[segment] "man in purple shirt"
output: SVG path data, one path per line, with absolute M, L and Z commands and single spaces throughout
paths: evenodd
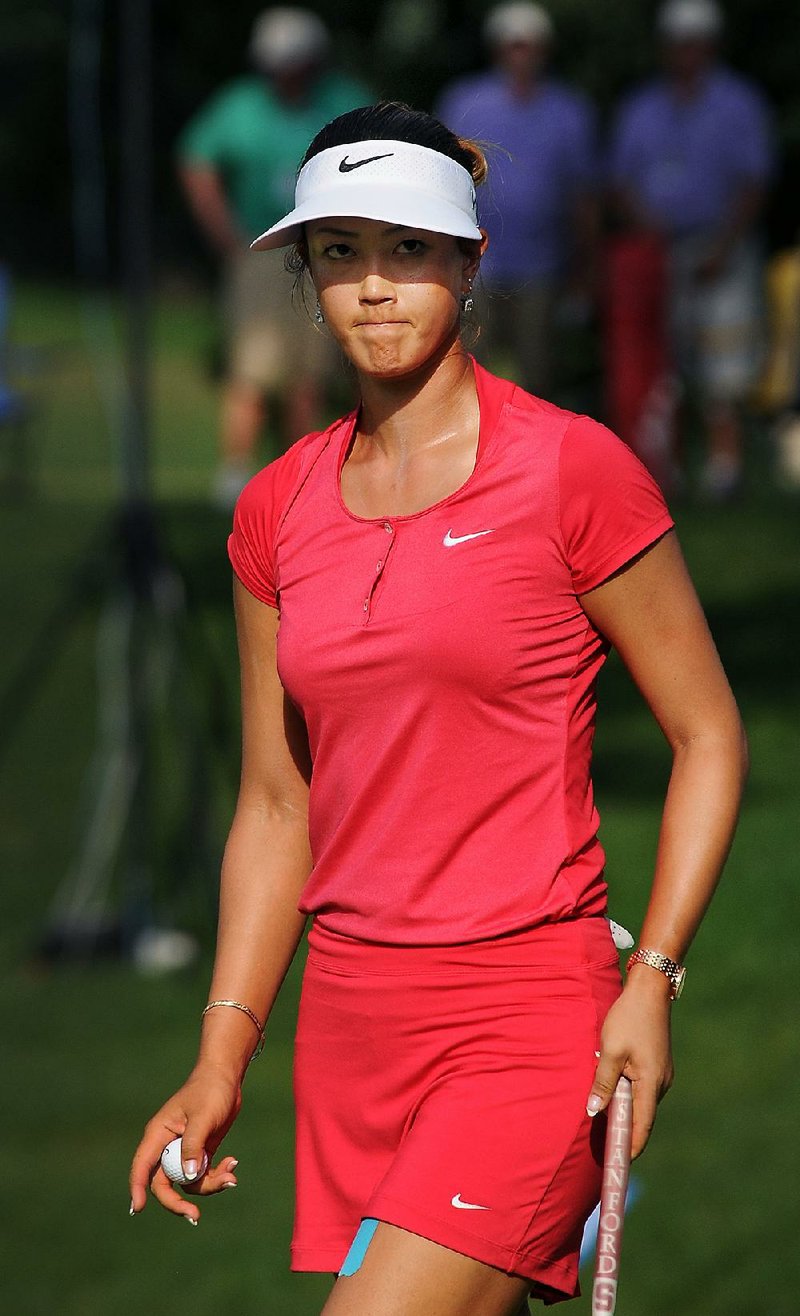
M 676 366 L 697 390 L 703 407 L 708 435 L 708 456 L 702 479 L 705 493 L 722 500 L 738 486 L 742 464 L 742 405 L 752 387 L 759 362 L 761 265 L 755 232 L 773 159 L 768 110 L 756 86 L 717 61 L 722 15 L 714 0 L 668 0 L 658 14 L 658 32 L 663 46 L 664 74 L 640 88 L 622 104 L 613 132 L 610 167 L 617 213 L 631 231 L 660 233 L 668 244 L 670 327 Z
M 511 352 L 517 380 L 530 391 L 541 395 L 549 386 L 554 305 L 558 292 L 568 284 L 573 292 L 588 293 L 596 223 L 595 181 L 596 174 L 594 114 L 587 100 L 545 72 L 554 34 L 551 20 L 542 7 L 524 0 L 499 6 L 489 13 L 484 32 L 494 63 L 490 72 L 461 79 L 445 89 L 437 109 L 438 116 L 456 133 L 475 138 L 488 147 L 490 174 L 480 220 L 489 233 L 490 246 L 482 264 L 482 280 L 488 295 L 481 309 L 481 334 L 477 353 L 490 361 L 498 351 Z

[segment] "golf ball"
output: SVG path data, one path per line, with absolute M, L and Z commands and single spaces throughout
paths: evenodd
M 164 1149 L 161 1156 L 161 1165 L 164 1172 L 171 1182 L 179 1186 L 194 1182 L 204 1174 L 208 1166 L 208 1158 L 204 1151 L 198 1175 L 195 1180 L 187 1180 L 184 1174 L 182 1162 L 182 1137 L 176 1137 Z

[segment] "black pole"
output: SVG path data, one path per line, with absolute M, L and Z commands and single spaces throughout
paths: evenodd
M 150 674 L 148 670 L 154 605 L 157 594 L 160 564 L 150 478 L 150 334 L 152 287 L 153 170 L 152 103 L 151 0 L 120 0 L 119 43 L 121 163 L 120 204 L 121 265 L 125 329 L 125 387 L 121 448 L 122 502 L 119 528 L 126 590 L 131 610 L 127 658 L 127 729 L 128 755 L 134 781 L 121 877 L 121 932 L 124 949 L 131 949 L 140 933 L 153 922 L 153 901 L 151 775 Z
M 165 685 L 170 679 L 184 603 L 182 583 L 160 551 L 150 477 L 151 390 L 150 383 L 153 246 L 153 179 L 152 0 L 120 0 L 117 6 L 120 168 L 119 233 L 124 345 L 122 379 L 114 378 L 113 428 L 118 486 L 112 544 L 103 539 L 102 565 L 110 586 L 100 622 L 97 743 L 90 770 L 91 802 L 79 853 L 56 894 L 40 952 L 45 959 L 124 952 L 158 970 L 179 967 L 193 953 L 190 938 L 175 946 L 175 934 L 154 924 L 154 750 Z M 98 279 L 106 273 L 105 196 L 99 90 L 103 0 L 75 0 L 70 65 L 70 119 L 76 183 L 75 223 L 77 256 L 83 276 Z M 94 554 L 76 579 L 76 590 L 94 566 Z
M 120 0 L 119 45 L 121 151 L 120 240 L 127 343 L 126 359 L 127 379 L 122 445 L 124 493 L 127 506 L 147 504 L 150 496 L 149 463 L 150 391 L 149 367 L 152 278 L 152 181 L 153 177 L 152 106 L 151 0 Z

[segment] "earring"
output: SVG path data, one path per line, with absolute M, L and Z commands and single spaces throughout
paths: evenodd
M 467 293 L 462 295 L 461 302 L 461 309 L 463 314 L 470 314 L 474 308 L 474 300 L 471 294 L 471 287 Z
M 315 323 L 320 327 L 324 322 L 324 315 L 319 301 L 317 298 L 314 316 Z

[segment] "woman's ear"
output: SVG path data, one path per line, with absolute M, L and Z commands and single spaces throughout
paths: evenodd
M 489 238 L 485 230 L 481 229 L 481 239 L 458 239 L 464 259 L 463 267 L 464 275 L 471 283 L 477 275 L 481 261 L 489 245 Z

